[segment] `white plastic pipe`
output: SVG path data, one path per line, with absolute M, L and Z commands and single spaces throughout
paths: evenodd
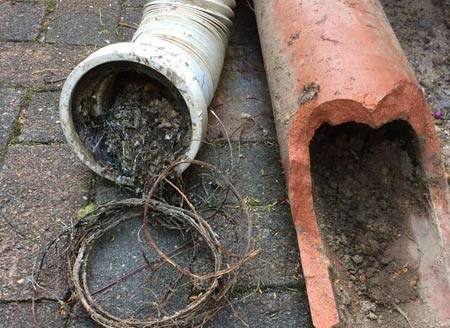
M 207 124 L 207 108 L 213 98 L 222 70 L 235 4 L 235 0 L 152 0 L 145 5 L 142 21 L 131 42 L 109 45 L 93 53 L 76 67 L 68 77 L 63 87 L 60 100 L 60 114 L 63 131 L 69 144 L 81 161 L 98 174 L 119 184 L 133 186 L 133 181 L 103 166 L 81 140 L 76 130 L 73 119 L 74 101 L 75 92 L 85 86 L 94 89 L 98 107 L 108 102 L 112 92 L 112 82 L 114 74 L 139 67 L 160 83 L 167 87 L 168 92 L 182 99 L 186 106 L 191 120 L 191 141 L 185 152 L 185 159 L 194 159 L 200 147 L 206 132 Z M 179 165 L 179 172 L 184 171 L 190 164 Z

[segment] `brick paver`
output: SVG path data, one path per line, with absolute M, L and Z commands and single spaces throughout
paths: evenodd
M 60 89 L 65 79 L 72 69 L 83 59 L 95 49 L 93 47 L 58 45 L 39 44 L 31 43 L 21 43 L 9 42 L 7 43 L 0 43 L 0 80 L 0 86 L 19 86 L 28 88 L 48 90 Z
M 21 99 L 23 94 L 22 90 L 8 89 L 0 89 L 0 158 L 4 157 L 3 156 L 4 150 L 10 139 L 14 130 L 15 123 L 20 110 Z
M 263 328 L 270 327 L 278 328 L 311 327 L 306 296 L 302 289 L 292 289 L 289 291 L 282 290 L 256 289 L 243 296 L 238 296 L 230 299 L 230 303 L 233 304 L 233 309 L 229 306 L 220 312 L 212 320 L 207 326 L 211 328 L 230 327 L 242 327 Z
M 117 41 L 117 25 L 119 21 L 121 8 L 119 0 L 86 0 L 84 1 L 58 1 L 58 4 L 45 35 L 45 41 L 52 43 L 60 43 L 80 45 L 94 45 L 103 46 Z
M 56 302 L 40 301 L 35 303 L 35 316 L 33 319 L 32 310 L 32 302 L 18 302 L 0 303 L 0 319 L 1 317 L 0 327 L 5 328 L 25 328 L 34 327 L 57 328 L 64 327 L 64 323 L 65 319 L 60 315 L 60 305 Z
M 281 167 L 280 159 L 276 142 L 269 142 L 247 143 L 240 143 L 234 142 L 232 148 L 233 156 L 231 157 L 229 146 L 224 142 L 213 144 L 204 145 L 198 154 L 198 158 L 212 163 L 220 168 L 225 172 L 230 170 L 234 166 L 232 174 L 233 182 L 244 198 L 250 199 L 254 205 L 269 205 L 275 202 L 281 202 L 287 199 L 285 183 Z
M 86 204 L 84 197 L 88 196 L 89 175 L 84 167 L 76 162 L 66 146 L 54 145 L 16 145 L 9 147 L 0 175 L 0 249 L 1 253 L 0 268 L 0 300 L 23 299 L 30 298 L 31 294 L 29 281 L 33 265 L 42 248 L 66 225 L 74 218 L 77 210 Z M 46 284 L 60 296 L 64 289 L 64 272 L 52 269 L 47 271 Z M 53 297 L 47 293 L 43 293 L 48 297 Z
M 229 46 L 225 63 L 217 93 L 213 102 L 210 107 L 220 118 L 223 124 L 226 128 L 228 134 L 233 141 L 240 141 L 276 140 L 270 97 L 259 48 L 252 48 L 241 46 Z M 214 115 L 209 114 L 209 128 L 207 138 L 210 139 L 225 138 L 225 133 Z
M 59 101 L 59 92 L 41 92 L 33 95 L 32 99 L 24 119 L 19 138 L 19 142 L 33 142 L 42 143 L 61 142 L 64 140 L 59 119 L 58 105 Z
M 47 6 L 42 3 L 31 3 L 9 2 L 0 3 L 0 41 L 35 41 L 39 33 L 42 21 L 46 12 Z

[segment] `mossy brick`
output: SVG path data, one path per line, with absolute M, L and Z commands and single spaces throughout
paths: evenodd
M 16 121 L 20 110 L 21 100 L 23 93 L 22 91 L 13 89 L 0 89 L 0 158 L 2 157 L 5 148 L 14 133 Z

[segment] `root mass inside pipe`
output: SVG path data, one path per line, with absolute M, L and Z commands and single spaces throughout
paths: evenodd
M 128 185 L 133 186 L 139 191 L 150 184 L 169 162 L 173 161 L 186 151 L 191 139 L 190 120 L 186 105 L 177 90 L 155 72 L 151 72 L 143 66 L 136 64 L 119 62 L 114 67 L 112 63 L 101 66 L 88 73 L 81 81 L 76 91 L 73 112 L 75 127 L 80 138 L 92 155 L 98 161 L 119 180 L 124 182 Z
M 323 125 L 316 133 L 310 145 L 311 159 L 311 170 L 314 188 L 314 204 L 323 240 L 327 247 L 327 255 L 333 264 L 331 272 L 337 302 L 342 320 L 353 327 L 409 327 L 409 320 L 414 321 L 414 316 L 421 303 L 419 287 L 421 283 L 420 266 L 424 251 L 418 245 L 414 228 L 430 220 L 430 211 L 428 206 L 429 198 L 418 154 L 418 140 L 411 127 L 404 121 L 395 121 L 375 130 L 363 124 L 349 123 L 334 127 Z

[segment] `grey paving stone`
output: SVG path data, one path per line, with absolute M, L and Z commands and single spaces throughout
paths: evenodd
M 2 278 L 0 284 L 0 299 L 25 299 L 31 297 L 29 281 L 33 265 L 44 247 L 62 228 L 73 220 L 78 210 L 86 205 L 90 176 L 86 169 L 79 164 L 65 146 L 57 145 L 37 145 L 31 146 L 18 145 L 9 147 L 0 176 L 0 274 Z M 46 292 L 40 296 L 52 297 L 61 296 L 66 288 L 63 266 L 64 262 L 53 257 L 51 253 L 40 282 L 56 293 Z
M 18 303 L 12 302 L 10 303 L 0 303 L 0 328 L 21 328 L 38 327 L 59 328 L 64 327 L 65 319 L 60 314 L 59 309 L 59 304 L 55 302 L 35 302 L 35 317 L 36 323 L 34 323 L 32 312 L 32 302 L 22 302 Z
M 266 207 L 256 208 L 251 211 L 254 227 L 254 236 L 255 248 L 262 252 L 246 264 L 237 282 L 237 286 L 248 289 L 259 285 L 269 287 L 288 287 L 305 288 L 304 279 L 302 273 L 296 235 L 288 205 L 279 205 L 272 207 Z
M 140 197 L 136 195 L 130 191 L 119 186 L 110 181 L 100 177 L 96 175 L 95 180 L 95 184 L 93 190 L 93 198 L 96 204 L 102 204 L 106 203 L 110 201 L 131 198 L 136 198 Z
M 137 7 L 143 8 L 142 7 L 150 0 L 126 0 L 126 6 Z
M 260 289 L 259 291 L 255 291 L 248 294 L 238 294 L 234 296 L 230 296 L 229 300 L 233 306 L 233 310 L 228 305 L 221 309 L 204 327 L 207 328 L 238 327 L 265 328 L 269 327 L 290 328 L 312 328 L 313 326 L 309 312 L 309 307 L 306 296 L 303 291 L 293 289 L 281 291 L 275 291 Z M 75 328 L 98 328 L 100 326 L 91 320 L 83 309 L 78 308 L 77 316 L 74 322 L 70 327 Z
M 160 266 L 149 270 L 142 255 L 143 249 L 150 264 L 161 257 L 145 242 L 145 238 L 141 230 L 142 224 L 142 208 L 137 208 L 133 219 L 127 221 L 105 234 L 98 242 L 92 253 L 88 267 L 89 286 L 92 291 L 96 291 L 133 269 L 144 266 L 142 270 L 108 289 L 95 295 L 96 301 L 107 311 L 121 317 L 134 317 L 142 320 L 151 314 L 151 303 L 161 301 L 168 287 L 173 285 L 180 273 L 171 266 L 164 263 Z M 183 236 L 181 232 L 164 228 L 160 226 L 151 225 L 152 236 L 161 249 L 167 254 L 183 245 L 191 239 L 189 235 Z M 191 286 L 182 286 L 189 281 L 186 276 L 174 290 L 172 296 L 166 305 L 165 310 L 171 313 L 186 306 L 191 294 Z M 189 260 L 192 252 L 188 251 L 172 258 L 183 267 L 189 267 Z M 142 245 L 138 239 L 138 232 L 143 241 Z
M 59 142 L 63 141 L 64 138 L 60 124 L 58 110 L 59 96 L 59 92 L 44 92 L 35 94 L 30 104 L 21 130 L 21 134 L 19 137 L 19 142 L 36 142 L 40 143 Z
M 252 239 L 255 249 L 260 252 L 244 265 L 236 282 L 237 288 L 241 290 L 247 290 L 254 289 L 258 286 L 269 288 L 305 288 L 304 278 L 302 273 L 296 235 L 288 204 L 281 205 L 248 207 L 252 224 Z M 245 250 L 246 237 L 248 230 L 244 212 L 231 204 L 227 204 L 221 208 L 227 214 L 223 216 L 217 215 L 209 220 L 213 229 L 218 235 L 224 246 L 231 251 L 242 254 Z M 203 217 L 211 217 L 208 213 Z
M 8 143 L 11 137 L 11 135 L 14 129 L 15 122 L 20 110 L 21 99 L 23 92 L 19 90 L 11 89 L 0 89 L 0 158 L 2 157 L 4 148 Z
M 119 35 L 119 40 L 124 42 L 131 41 L 133 36 L 137 29 L 140 23 L 142 17 L 143 11 L 143 7 L 125 7 L 123 10 L 123 15 L 121 18 L 121 22 L 125 24 L 118 27 Z
M 263 328 L 271 327 L 288 328 L 311 328 L 313 327 L 309 311 L 309 306 L 306 299 L 306 296 L 303 291 L 279 291 L 261 290 L 261 294 L 257 291 L 247 295 L 243 295 L 230 299 L 233 309 L 229 306 L 218 313 L 206 326 L 210 328 L 229 327 L 240 327 Z
M 230 155 L 230 149 L 226 143 L 212 144 L 204 144 L 196 158 L 208 162 L 217 166 L 222 172 L 226 172 L 242 197 L 255 205 L 270 205 L 277 201 L 282 203 L 287 197 L 285 179 L 283 175 L 280 161 L 280 157 L 276 143 L 268 142 L 264 143 L 248 143 L 239 145 L 233 142 L 233 156 Z M 187 183 L 195 183 L 190 181 L 190 177 L 196 177 L 197 166 L 192 166 L 185 175 Z
M 32 41 L 36 39 L 39 33 L 40 26 L 46 11 L 46 5 L 37 3 L 23 3 L 6 1 L 1 3 L 0 4 L 0 41 Z
M 254 49 L 247 47 L 230 46 L 227 51 L 227 54 L 220 82 L 213 101 L 210 107 L 223 123 L 231 140 L 251 141 L 274 140 L 276 137 L 270 98 L 261 55 L 258 49 Z M 208 140 L 220 138 L 225 139 L 226 135 L 223 128 L 214 115 L 210 112 L 209 119 L 209 126 L 207 136 Z
M 72 69 L 89 54 L 95 49 L 92 47 L 87 47 L 63 45 L 56 46 L 26 43 L 20 43 L 12 42 L 10 43 L 0 43 L 0 82 L 0 86 L 15 86 L 30 87 L 39 90 L 52 90 L 61 88 L 64 81 Z
M 117 38 L 116 34 L 116 30 L 120 14 L 120 0 L 85 0 L 83 1 L 60 1 L 49 24 L 48 29 L 45 35 L 45 41 L 52 43 L 62 43 L 80 45 L 97 45 L 102 46 L 116 42 Z
M 6 0 L 9 1 L 16 3 L 37 3 L 46 4 L 50 1 L 48 0 Z
M 67 326 L 67 328 L 100 328 L 103 326 L 101 326 L 92 320 L 89 315 L 80 304 L 76 304 L 74 307 L 74 312 L 75 316 Z

